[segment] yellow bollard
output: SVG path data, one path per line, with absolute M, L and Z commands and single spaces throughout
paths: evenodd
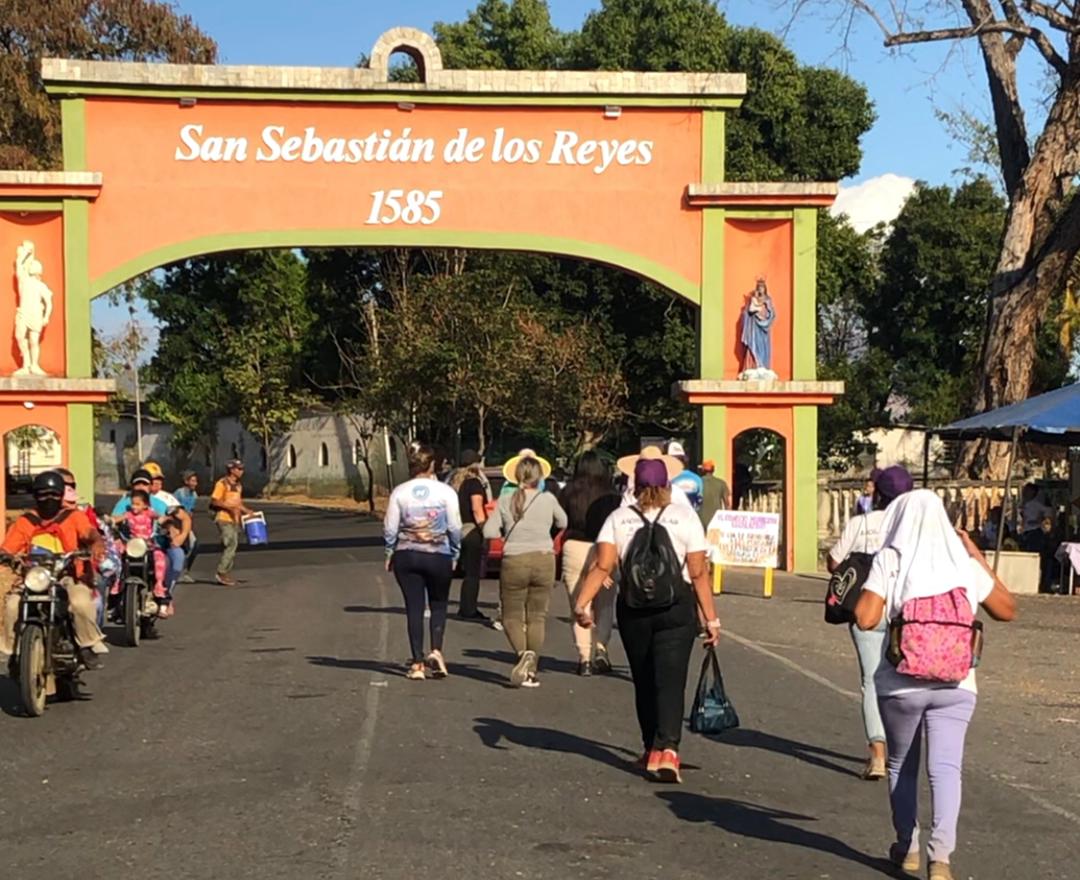
M 713 582 L 712 586 L 714 595 L 720 595 L 722 592 L 723 573 L 722 566 L 718 564 L 714 564 L 713 569 Z
M 773 575 L 774 569 L 770 567 L 764 570 L 764 598 L 771 598 L 773 594 Z

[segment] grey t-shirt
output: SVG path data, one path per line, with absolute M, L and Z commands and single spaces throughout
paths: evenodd
M 484 524 L 484 537 L 488 539 L 510 536 L 504 547 L 503 556 L 512 556 L 532 552 L 553 552 L 551 528 L 564 529 L 567 524 L 567 516 L 554 494 L 526 489 L 526 509 L 521 519 L 515 525 L 512 510 L 513 492 L 502 496 L 492 514 Z

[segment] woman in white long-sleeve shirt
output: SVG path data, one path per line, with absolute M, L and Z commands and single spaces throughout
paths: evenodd
M 412 656 L 408 678 L 418 680 L 425 679 L 425 662 L 437 678 L 445 677 L 448 673 L 442 650 L 453 569 L 460 552 L 462 526 L 457 493 L 437 479 L 435 473 L 435 452 L 429 447 L 421 447 L 410 456 L 411 479 L 395 488 L 389 500 L 384 525 L 387 570 L 392 570 L 404 596 L 409 640 Z M 431 652 L 424 658 L 423 622 L 426 605 L 431 607 L 430 630 Z

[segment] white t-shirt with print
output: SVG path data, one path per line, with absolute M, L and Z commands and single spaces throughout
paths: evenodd
M 835 564 L 839 565 L 853 552 L 873 554 L 881 547 L 881 529 L 885 519 L 885 510 L 876 510 L 869 513 L 855 516 L 850 519 L 836 544 L 831 548 L 829 555 Z
M 904 600 L 898 591 L 899 555 L 892 547 L 878 551 L 863 589 L 881 596 L 885 601 L 884 613 L 886 620 L 891 621 L 901 616 Z M 977 694 L 975 669 L 971 669 L 965 679 L 958 684 L 924 681 L 898 673 L 889 661 L 883 658 L 875 675 L 875 686 L 879 695 L 894 695 L 928 689 L 937 689 L 957 687 Z M 994 579 L 973 557 L 970 561 L 970 578 L 968 583 L 955 585 L 966 587 L 966 592 L 974 613 L 978 613 L 979 605 L 988 598 L 994 587 Z M 887 650 L 888 638 L 882 648 Z
M 669 534 L 675 551 L 683 563 L 682 569 L 684 580 L 690 581 L 686 563 L 687 553 L 706 551 L 707 547 L 705 532 L 698 516 L 692 508 L 679 504 L 672 504 L 665 508 L 659 518 L 659 522 Z M 620 560 L 624 558 L 634 534 L 645 525 L 641 517 L 633 507 L 621 507 L 609 516 L 599 532 L 597 543 L 614 544 Z M 660 509 L 653 509 L 645 512 L 646 519 L 656 523 Z

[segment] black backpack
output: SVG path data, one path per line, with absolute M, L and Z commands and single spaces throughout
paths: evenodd
M 683 588 L 682 560 L 678 557 L 667 530 L 659 521 L 666 507 L 661 510 L 653 523 L 636 507 L 630 508 L 643 520 L 644 526 L 636 532 L 631 540 L 621 564 L 620 595 L 629 608 L 656 610 L 667 608 L 675 603 L 677 592 Z
M 827 623 L 836 625 L 843 624 L 853 624 L 855 620 L 855 607 L 861 595 L 863 586 L 868 578 L 875 553 L 851 552 L 836 569 L 831 576 L 826 590 L 824 616 Z M 865 518 L 863 524 L 863 535 L 865 547 Z

